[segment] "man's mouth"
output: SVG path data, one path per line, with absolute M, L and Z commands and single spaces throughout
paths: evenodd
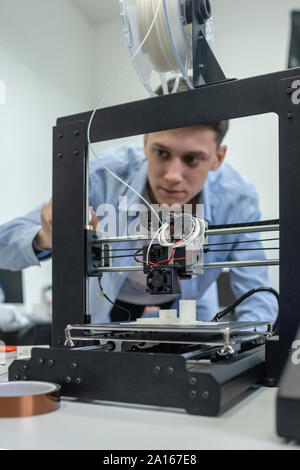
M 185 193 L 185 191 L 172 190 L 162 187 L 160 188 L 158 189 L 160 189 L 165 193 L 169 195 L 181 195 Z

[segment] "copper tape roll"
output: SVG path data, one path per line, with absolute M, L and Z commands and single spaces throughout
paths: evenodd
M 0 418 L 28 417 L 52 412 L 58 409 L 60 405 L 60 386 L 56 384 L 43 382 L 23 382 L 8 382 L 0 383 Z

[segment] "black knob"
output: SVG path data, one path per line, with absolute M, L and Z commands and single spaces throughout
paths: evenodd
M 211 13 L 211 8 L 210 1 L 208 0 L 196 0 L 195 3 L 195 10 L 197 17 L 197 18 L 201 24 L 204 24 L 211 17 L 212 11 Z

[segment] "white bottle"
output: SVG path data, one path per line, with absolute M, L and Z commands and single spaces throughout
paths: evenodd
M 0 285 L 0 304 L 5 302 L 5 295 L 1 282 Z

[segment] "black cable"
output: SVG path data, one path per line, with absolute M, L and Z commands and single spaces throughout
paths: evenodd
M 111 249 L 109 250 L 113 252 L 114 251 L 135 251 L 140 249 L 137 247 L 133 247 L 131 248 L 125 248 Z
M 204 248 L 203 251 L 204 253 L 213 252 L 226 252 L 243 251 L 247 251 L 268 250 L 279 250 L 279 247 L 270 247 L 262 248 L 264 247 L 260 247 L 258 248 L 247 248 L 241 249 L 243 248 L 237 249 L 214 249 Z M 104 258 L 109 259 L 114 259 L 123 258 L 134 257 L 135 261 L 141 262 L 135 258 L 141 250 L 138 250 L 136 253 L 132 254 L 121 255 L 111 256 L 107 256 Z
M 127 257 L 135 257 L 136 255 L 136 253 L 132 254 L 121 255 L 111 256 L 105 256 L 105 259 L 113 259 Z
M 101 283 L 101 279 L 102 278 L 98 277 L 98 282 L 100 290 L 104 298 L 109 302 L 115 307 L 126 312 L 128 315 L 128 320 L 126 321 L 131 321 L 131 314 L 129 310 L 128 310 L 124 307 L 120 306 L 117 302 L 113 302 L 105 293 L 102 287 Z
M 218 243 L 213 243 L 211 244 L 209 243 L 205 245 L 207 247 L 212 246 L 231 245 L 235 245 L 247 243 L 265 242 L 268 241 L 278 241 L 281 239 L 279 238 L 269 238 L 271 239 L 266 239 L 250 240 L 246 240 L 235 242 L 237 241 Z
M 142 248 L 139 249 L 135 248 L 130 248 L 132 249 L 127 249 L 132 251 L 135 250 L 135 253 L 131 254 L 122 255 L 110 256 L 105 256 L 106 259 L 111 259 L 127 257 L 134 257 L 135 260 L 137 261 L 135 257 L 138 255 L 138 253 L 142 251 L 144 249 Z M 121 248 L 120 251 L 124 251 Z M 115 251 L 119 251 L 119 250 L 112 250 Z
M 239 305 L 246 299 L 252 295 L 258 292 L 268 292 L 273 294 L 276 298 L 278 303 L 278 308 L 279 306 L 279 293 L 274 289 L 270 287 L 257 287 L 249 291 L 244 294 L 232 304 L 221 311 L 215 316 L 214 321 L 218 321 L 225 316 L 230 313 L 234 311 L 235 308 Z M 273 325 L 273 336 L 277 334 L 278 333 L 279 321 L 279 311 L 276 319 Z
M 132 254 L 120 255 L 106 256 L 105 254 L 105 259 L 115 259 L 122 258 L 135 257 L 133 258 L 137 261 L 136 257 L 140 251 L 141 252 L 143 249 L 144 248 L 137 249 L 139 248 L 127 248 L 129 249 L 124 249 L 124 251 L 131 250 L 129 251 L 134 251 L 136 252 Z M 111 250 L 114 251 L 123 251 L 123 249 L 114 249 L 116 250 Z
M 138 259 L 137 258 L 138 254 L 142 251 L 143 251 L 143 248 L 140 249 L 136 252 L 134 256 L 134 260 L 138 263 L 140 263 L 143 261 Z
M 243 248 L 237 249 L 239 248 L 235 249 L 208 249 L 204 248 L 203 251 L 204 253 L 215 252 L 234 252 L 247 251 L 270 250 L 279 250 L 279 247 L 269 247 L 265 248 L 261 247 L 262 248 L 247 248 L 241 249 Z
M 213 230 L 231 228 L 237 228 L 248 227 L 253 227 L 258 226 L 256 227 L 267 225 L 278 225 L 279 227 L 280 221 L 279 219 L 274 219 L 272 220 L 260 221 L 231 224 L 217 225 L 213 225 L 208 227 L 208 230 Z

